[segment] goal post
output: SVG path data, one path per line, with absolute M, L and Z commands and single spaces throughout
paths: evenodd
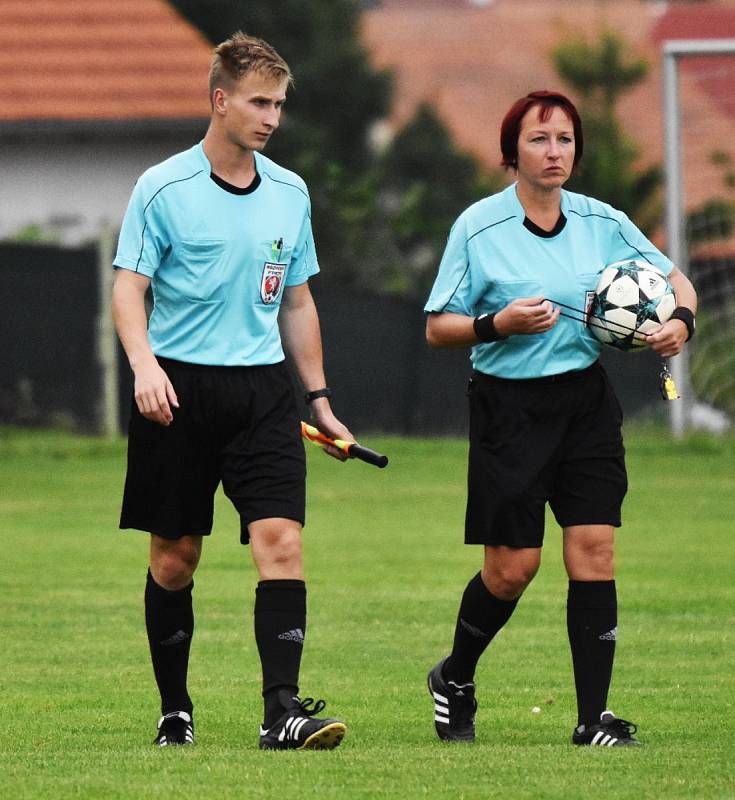
M 100 395 L 98 403 L 97 428 L 99 433 L 109 438 L 113 438 L 120 434 L 119 413 L 119 394 L 117 337 L 113 322 L 111 308 L 112 285 L 114 281 L 114 272 L 112 265 L 114 254 L 114 234 L 109 224 L 105 221 L 100 228 L 97 244 L 97 253 L 98 305 L 96 323 L 96 354 L 100 380 Z
M 680 80 L 680 65 L 682 59 L 692 57 L 735 56 L 735 39 L 695 39 L 691 40 L 670 40 L 663 43 L 662 59 L 665 185 L 665 220 L 668 254 L 676 266 L 685 274 L 689 274 L 689 251 L 686 221 L 685 166 L 682 138 L 682 119 Z M 682 397 L 681 401 L 670 402 L 670 422 L 672 433 L 679 438 L 693 423 L 693 411 L 696 399 L 691 374 L 691 360 L 689 351 L 686 347 L 684 352 L 671 361 L 671 371 Z M 735 84 L 735 70 L 732 79 Z

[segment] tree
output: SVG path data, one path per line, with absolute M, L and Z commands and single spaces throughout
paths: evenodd
M 472 157 L 457 152 L 444 125 L 428 106 L 421 107 L 412 121 L 395 138 L 382 155 L 370 143 L 370 132 L 388 116 L 392 92 L 391 75 L 373 69 L 358 36 L 360 0 L 255 0 L 245 3 L 235 0 L 172 0 L 174 6 L 213 43 L 226 39 L 238 29 L 269 41 L 291 66 L 295 74 L 295 88 L 289 92 L 280 133 L 269 143 L 267 155 L 299 173 L 308 183 L 312 201 L 312 219 L 320 260 L 329 267 L 331 277 L 342 284 L 417 296 L 424 294 L 434 275 L 450 225 L 463 208 L 501 182 L 487 180 Z
M 293 164 L 293 158 L 300 162 L 296 167 L 308 179 L 314 169 L 320 169 L 325 155 L 338 162 L 349 163 L 352 168 L 362 169 L 371 159 L 366 134 L 374 121 L 387 115 L 391 97 L 391 83 L 389 73 L 372 69 L 358 37 L 359 5 L 352 0 L 278 0 L 242 3 L 237 0 L 173 0 L 175 6 L 214 43 L 225 39 L 238 30 L 263 38 L 273 45 L 291 66 L 295 74 L 295 85 L 288 98 L 284 127 L 296 129 L 296 135 L 276 137 L 270 146 L 276 158 L 286 156 Z
M 392 284 L 396 290 L 423 296 L 431 286 L 450 228 L 461 211 L 473 202 L 501 188 L 502 180 L 498 175 L 484 174 L 473 157 L 456 149 L 447 130 L 431 106 L 422 103 L 408 124 L 401 130 L 384 156 L 380 168 L 381 206 L 400 254 L 400 267 L 392 276 Z
M 554 49 L 552 56 L 558 74 L 580 97 L 579 108 L 585 130 L 585 152 L 581 168 L 568 183 L 568 189 L 596 197 L 627 213 L 644 232 L 650 233 L 659 224 L 661 212 L 659 194 L 662 178 L 660 166 L 653 166 L 640 171 L 635 168 L 639 149 L 624 132 L 616 114 L 616 107 L 620 97 L 639 83 L 647 75 L 648 65 L 643 59 L 626 59 L 622 39 L 607 31 L 595 45 L 578 41 L 563 43 Z
M 300 174 L 309 186 L 312 202 L 312 219 L 320 256 L 344 282 L 353 282 L 355 275 L 356 255 L 349 244 L 354 238 L 350 229 L 352 219 L 362 220 L 370 214 L 374 199 L 369 192 L 374 158 L 368 140 L 368 134 L 373 124 L 387 115 L 392 91 L 390 74 L 372 69 L 357 34 L 360 8 L 354 0 L 277 0 L 244 3 L 237 0 L 172 0 L 174 6 L 213 43 L 222 41 L 239 29 L 270 42 L 293 68 L 296 83 L 288 98 L 282 122 L 282 131 L 269 143 L 267 155 Z

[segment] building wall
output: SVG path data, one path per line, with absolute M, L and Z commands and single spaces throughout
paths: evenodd
M 161 133 L 126 133 L 122 131 L 97 133 L 65 132 L 59 136 L 48 132 L 0 136 L 0 199 L 0 239 L 8 238 L 25 226 L 37 224 L 57 235 L 63 244 L 74 245 L 94 238 L 105 221 L 116 228 L 120 224 L 132 189 L 138 177 L 146 168 L 196 143 L 204 135 L 205 123 L 179 132 Z

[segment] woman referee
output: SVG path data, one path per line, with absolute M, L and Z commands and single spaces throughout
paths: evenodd
M 617 607 L 613 557 L 614 528 L 621 525 L 620 510 L 627 487 L 619 403 L 598 358 L 600 345 L 583 323 L 560 316 L 560 304 L 583 310 L 604 265 L 630 258 L 647 261 L 667 274 L 678 299 L 673 317 L 647 339 L 652 349 L 664 358 L 676 355 L 693 333 L 696 294 L 689 280 L 620 212 L 595 199 L 561 189 L 584 153 L 582 127 L 576 107 L 562 94 L 538 90 L 518 100 L 507 113 L 501 127 L 502 164 L 518 174 L 514 185 L 469 207 L 454 224 L 428 303 L 427 340 L 432 347 L 472 346 L 473 375 L 469 385 L 470 437 L 465 543 L 484 545 L 483 567 L 465 588 L 458 614 L 452 651 L 430 671 L 427 682 L 434 701 L 436 733 L 443 740 L 474 741 L 476 708 L 474 674 L 480 656 L 513 613 L 519 599 L 539 568 L 547 501 L 563 533 L 563 557 L 568 576 L 567 624 L 577 693 L 578 719 L 572 737 L 573 744 L 605 746 L 637 745 L 636 726 L 606 710 L 617 632 Z

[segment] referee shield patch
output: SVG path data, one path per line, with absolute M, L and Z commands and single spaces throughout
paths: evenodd
M 286 268 L 286 264 L 266 262 L 264 264 L 260 290 L 261 298 L 264 304 L 271 304 L 275 303 L 279 296 L 281 291 Z

